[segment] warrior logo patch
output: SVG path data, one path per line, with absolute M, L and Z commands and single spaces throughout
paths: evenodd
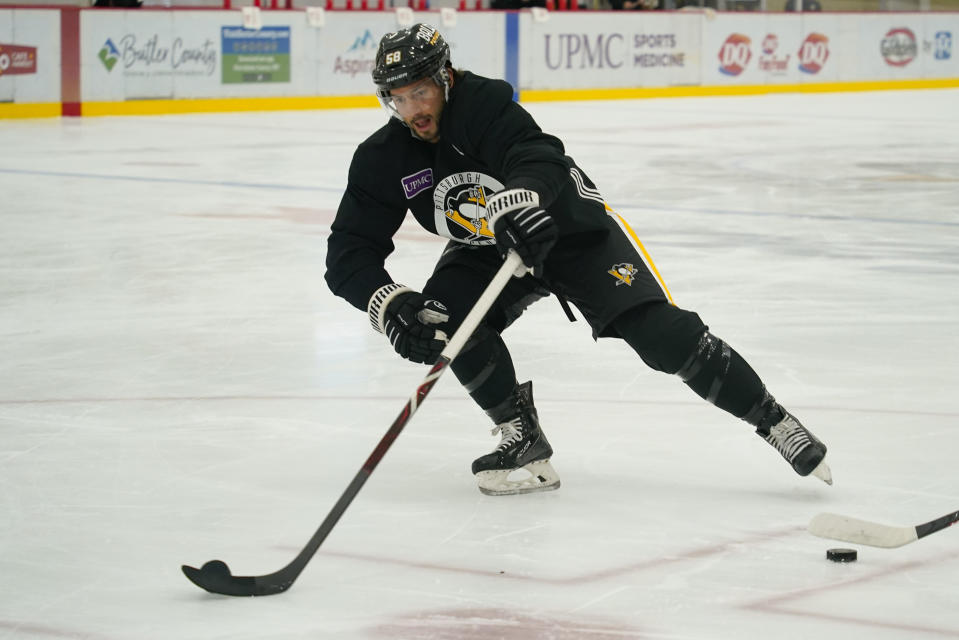
M 486 210 L 486 202 L 488 197 L 505 188 L 499 181 L 483 173 L 466 171 L 452 174 L 442 179 L 433 191 L 435 225 L 438 234 L 456 241 L 473 245 L 486 245 L 493 244 L 495 240 L 492 231 L 489 227 L 489 217 Z
M 608 272 L 611 275 L 617 279 L 616 286 L 624 285 L 631 286 L 633 279 L 639 271 L 630 263 L 621 263 L 613 266 Z
M 407 199 L 411 199 L 419 193 L 433 186 L 433 174 L 431 168 L 427 168 L 409 176 L 403 177 L 401 181 Z

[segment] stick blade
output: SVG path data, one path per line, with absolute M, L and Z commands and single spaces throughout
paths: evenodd
M 820 537 L 880 548 L 896 548 L 915 541 L 919 538 L 914 527 L 898 527 L 885 525 L 831 513 L 820 513 L 813 518 L 808 526 L 809 533 Z
M 223 595 L 246 597 L 253 596 L 269 595 L 285 591 L 289 585 L 275 586 L 259 584 L 256 577 L 240 577 L 232 575 L 229 568 L 223 561 L 214 560 L 206 563 L 199 569 L 184 564 L 181 568 L 186 577 L 197 586 L 211 593 Z

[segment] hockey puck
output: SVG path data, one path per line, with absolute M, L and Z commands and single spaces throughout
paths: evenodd
M 834 562 L 843 563 L 853 562 L 857 560 L 858 555 L 856 549 L 840 548 L 835 548 L 827 550 L 826 555 L 827 559 Z

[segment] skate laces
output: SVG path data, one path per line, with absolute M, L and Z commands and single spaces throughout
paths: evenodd
M 497 451 L 501 451 L 521 440 L 523 436 L 522 429 L 522 417 L 518 416 L 510 421 L 498 424 L 491 429 L 491 434 L 495 436 L 498 432 L 501 436 L 501 440 L 499 444 L 496 448 Z
M 787 414 L 782 421 L 771 427 L 765 439 L 771 444 L 791 463 L 800 452 L 811 443 L 808 433 L 803 426 L 793 419 Z

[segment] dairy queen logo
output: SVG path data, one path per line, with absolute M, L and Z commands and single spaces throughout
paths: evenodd
M 742 34 L 734 33 L 729 36 L 719 50 L 720 72 L 726 75 L 733 76 L 737 76 L 742 73 L 748 64 L 752 56 L 751 50 L 750 46 L 751 42 L 750 38 Z
M 779 45 L 779 40 L 776 34 L 771 33 L 766 35 L 761 45 L 761 53 L 758 60 L 757 65 L 759 69 L 765 72 L 776 75 L 781 75 L 787 73 L 790 55 L 780 56 L 776 56 Z
M 880 44 L 880 51 L 887 64 L 891 66 L 903 67 L 909 64 L 916 57 L 918 49 L 916 37 L 909 28 L 894 28 L 887 32 Z
M 768 55 L 772 55 L 775 53 L 778 46 L 778 37 L 774 34 L 768 34 L 764 39 L 761 47 L 764 54 Z
M 829 56 L 829 40 L 825 35 L 813 32 L 809 34 L 801 46 L 799 52 L 799 67 L 800 71 L 810 74 L 816 74 L 823 68 Z

